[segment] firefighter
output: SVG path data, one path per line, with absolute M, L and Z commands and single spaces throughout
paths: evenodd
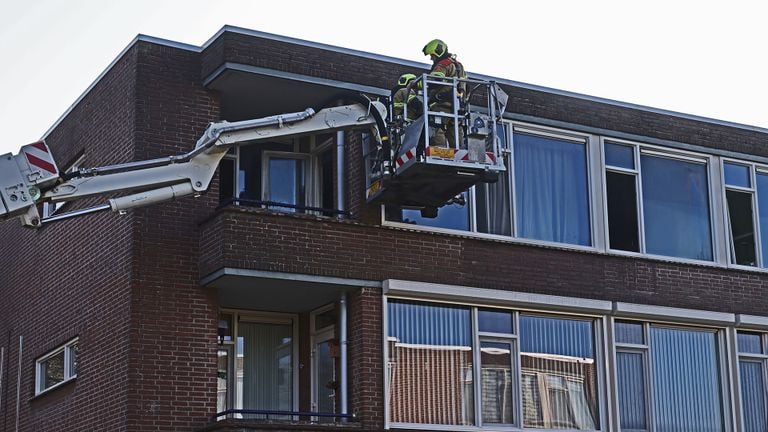
M 455 55 L 450 53 L 446 44 L 441 39 L 434 39 L 426 44 L 423 49 L 424 55 L 429 55 L 433 63 L 429 75 L 438 78 L 456 78 L 463 79 L 467 78 L 463 65 L 457 60 Z M 453 94 L 451 86 L 436 84 L 432 84 L 429 89 L 428 99 L 430 110 L 440 112 L 453 112 Z M 433 145 L 446 146 L 446 138 L 455 147 L 453 130 L 454 126 L 453 121 L 449 120 L 435 131 Z M 458 82 L 456 90 L 456 96 L 462 103 L 466 93 L 466 82 Z M 461 126 L 458 133 L 461 141 L 463 136 Z
M 399 76 L 396 87 L 392 89 L 393 112 L 394 116 L 402 116 L 407 105 L 408 116 L 404 120 L 409 122 L 421 116 L 423 106 L 421 101 L 410 85 L 417 76 L 413 74 L 407 73 Z

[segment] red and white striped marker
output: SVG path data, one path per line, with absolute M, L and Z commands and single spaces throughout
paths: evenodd
M 24 154 L 30 166 L 37 168 L 53 175 L 58 175 L 58 169 L 48 147 L 43 140 L 23 146 L 21 150 Z

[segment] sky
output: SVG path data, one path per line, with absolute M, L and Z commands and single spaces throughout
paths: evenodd
M 272 1 L 258 0 L 143 0 L 121 1 L 87 0 L 0 0 L 0 82 L 3 86 L 0 102 L 0 154 L 18 152 L 20 146 L 40 139 L 139 33 L 200 47 L 224 25 L 229 25 L 424 63 L 429 60 L 420 53 L 424 43 L 435 38 L 443 39 L 469 72 L 630 103 L 768 129 L 768 56 L 766 52 L 768 1 L 651 0 L 639 1 L 548 0 L 506 1 L 475 0 L 458 9 L 437 13 L 438 6 L 455 4 L 448 2 L 393 2 L 317 0 Z

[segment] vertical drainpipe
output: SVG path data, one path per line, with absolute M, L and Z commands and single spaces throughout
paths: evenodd
M 345 292 L 340 295 L 339 306 L 340 348 L 340 360 L 341 364 L 340 383 L 341 394 L 340 401 L 340 410 L 342 414 L 348 414 L 348 372 L 347 363 L 348 359 L 347 352 L 347 296 Z M 348 420 L 344 419 L 342 420 L 345 422 Z
M 345 202 L 345 133 L 339 130 L 336 134 L 336 139 L 337 153 L 336 151 L 337 169 L 336 183 L 337 191 L 337 210 L 341 212 L 346 211 Z M 343 218 L 343 214 L 339 214 L 339 218 Z
M 20 401 L 20 395 L 22 363 L 23 347 L 23 336 L 19 336 L 19 355 L 17 381 L 17 392 L 16 399 L 17 397 L 16 406 L 16 414 L 15 431 L 18 432 L 19 430 Z

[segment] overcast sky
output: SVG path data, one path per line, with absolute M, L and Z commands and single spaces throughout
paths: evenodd
M 17 152 L 21 145 L 40 139 L 138 33 L 200 46 L 225 24 L 426 63 L 420 49 L 430 38 L 442 38 L 471 72 L 667 110 L 768 128 L 768 55 L 766 51 L 768 2 L 666 0 L 622 1 L 568 0 L 492 1 L 476 0 L 444 13 L 435 13 L 439 6 L 456 4 L 442 1 L 395 2 L 312 0 L 277 1 L 253 0 L 143 0 L 121 1 L 87 0 L 0 0 L 0 81 L 4 85 L 0 105 L 0 153 Z

